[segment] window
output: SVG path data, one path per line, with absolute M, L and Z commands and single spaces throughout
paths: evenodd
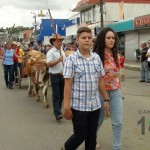
M 89 9 L 81 13 L 82 21 L 83 22 L 90 22 L 91 20 L 91 9 Z
M 97 21 L 96 20 L 96 7 L 94 5 L 93 10 L 93 22 Z
M 85 20 L 83 21 L 87 22 L 89 18 L 89 12 L 87 11 L 85 11 Z
M 85 20 L 84 16 L 84 12 L 83 11 L 81 15 L 82 19 L 82 22 L 86 21 Z

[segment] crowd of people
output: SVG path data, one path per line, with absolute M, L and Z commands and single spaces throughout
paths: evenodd
M 56 120 L 59 121 L 64 117 L 68 120 L 72 120 L 73 130 L 73 134 L 69 137 L 61 148 L 61 150 L 75 150 L 85 141 L 85 150 L 94 150 L 100 147 L 97 137 L 106 116 L 109 115 L 111 119 L 113 142 L 113 150 L 121 150 L 121 139 L 123 123 L 123 97 L 120 82 L 125 80 L 124 67 L 125 58 L 124 55 L 124 51 L 118 51 L 117 47 L 118 43 L 118 37 L 114 30 L 110 28 L 103 28 L 98 34 L 96 39 L 93 40 L 91 28 L 86 27 L 80 27 L 77 31 L 76 43 L 63 44 L 63 37 L 58 34 L 54 34 L 52 38 L 50 38 L 50 45 L 42 46 L 39 50 L 46 55 L 46 61 L 50 78 L 52 93 L 53 112 Z M 13 89 L 13 83 L 17 75 L 16 67 L 19 67 L 21 71 L 23 58 L 25 54 L 22 48 L 20 48 L 20 43 L 13 43 L 7 42 L 4 48 L 0 48 L 0 57 L 3 61 L 4 77 L 7 89 Z M 142 42 L 141 45 L 141 78 L 140 82 L 149 82 L 150 80 L 149 76 L 150 56 L 150 40 L 147 42 Z M 31 47 L 28 49 L 31 50 L 35 48 Z
M 15 43 L 17 42 L 11 43 L 13 42 L 7 42 L 4 47 L 1 47 L 0 52 L 0 58 L 3 59 L 3 63 L 2 61 L 4 72 L 4 76 L 6 87 L 10 89 L 13 89 L 13 82 L 16 82 L 16 85 L 18 85 L 17 76 L 17 67 L 23 68 L 22 67 L 22 58 L 24 54 L 23 50 L 20 47 L 20 43 Z
M 0 44 L 0 59 L 2 59 L 3 60 L 4 76 L 6 84 L 6 87 L 10 89 L 13 89 L 13 84 L 11 83 L 15 82 L 16 86 L 18 86 L 18 66 L 21 74 L 22 74 L 23 61 L 24 57 L 28 52 L 29 51 L 35 49 L 33 50 L 37 50 L 46 55 L 49 50 L 53 48 L 53 46 L 52 44 L 44 45 L 40 45 L 40 44 L 37 46 L 32 43 L 27 45 L 24 45 L 19 42 L 11 42 L 9 41 L 4 44 Z M 63 44 L 63 49 L 65 52 L 66 56 L 68 56 L 75 51 L 76 48 L 75 47 L 73 43 L 69 43 L 67 44 Z

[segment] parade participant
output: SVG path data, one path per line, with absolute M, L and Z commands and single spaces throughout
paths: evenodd
M 21 45 L 18 41 L 17 46 L 18 50 L 19 48 L 19 57 L 20 55 L 23 59 L 24 54 L 25 56 L 24 50 L 20 47 Z M 22 75 L 22 69 L 23 65 L 22 67 L 23 61 L 23 60 L 19 58 L 18 60 L 18 64 L 20 71 L 21 77 Z
M 65 52 L 66 57 L 67 57 L 74 53 L 77 49 L 77 44 L 75 43 L 71 43 L 67 50 Z
M 140 69 L 141 73 L 141 80 L 138 82 L 147 82 L 148 84 L 149 80 L 149 70 L 147 60 L 147 56 L 146 56 L 148 49 L 147 44 L 144 40 L 142 43 L 141 41 L 141 49 L 142 47 L 141 54 L 141 65 Z
M 17 87 L 18 85 L 18 57 L 17 57 L 14 55 L 13 59 L 14 63 L 14 69 L 13 78 L 13 82 L 15 82 Z M 18 43 L 14 42 L 13 41 L 12 48 L 14 51 L 14 53 L 18 55 L 19 55 L 19 49 L 17 48 L 17 44 Z
M 150 71 L 150 41 L 149 39 L 147 43 L 149 48 L 146 55 L 148 57 L 147 61 L 148 60 L 149 73 Z
M 52 50 L 50 49 L 54 46 L 50 45 L 47 45 L 46 48 L 46 52 L 45 56 L 49 50 Z
M 8 89 L 13 89 L 13 82 L 12 84 L 13 80 L 14 64 L 13 57 L 15 56 L 19 58 L 19 57 L 14 51 L 12 48 L 12 44 L 11 42 L 7 42 L 6 45 L 6 49 L 4 49 L 2 56 L 3 54 L 3 59 L 2 57 L 3 61 L 4 73 L 4 77 L 6 85 L 6 87 L 10 88 Z
M 59 34 L 55 34 L 51 39 L 50 37 L 50 42 L 53 46 L 53 48 L 49 51 L 48 51 L 46 56 L 47 58 L 47 65 L 49 68 L 50 78 L 52 90 L 52 95 L 53 105 L 54 113 L 56 120 L 59 120 L 63 118 L 63 116 L 61 112 L 62 103 L 63 99 L 64 82 L 63 75 L 63 70 L 65 58 L 65 54 L 63 50 L 61 48 L 63 39 Z
M 90 28 L 86 27 L 80 27 L 77 31 L 77 43 L 79 47 L 76 52 L 68 57 L 65 62 L 63 74 L 65 79 L 64 98 L 64 117 L 68 120 L 72 120 L 74 132 L 74 134 L 66 141 L 62 150 L 73 150 L 77 149 L 82 142 L 85 141 L 85 150 L 95 150 L 96 144 L 96 133 L 99 117 L 101 104 L 99 90 L 100 90 L 105 100 L 109 101 L 109 98 L 105 89 L 104 80 L 103 82 L 104 70 L 100 58 L 97 54 L 92 53 L 90 49 L 92 44 L 92 32 Z M 106 112 L 109 112 L 109 103 L 107 102 L 107 106 L 105 108 Z
M 42 53 L 46 55 L 47 51 L 46 48 L 47 46 L 46 45 L 42 45 L 41 52 Z
M 110 97 L 110 101 L 102 101 L 102 105 L 104 102 L 104 107 L 108 102 L 110 105 L 110 113 L 112 125 L 113 135 L 113 150 L 121 150 L 121 138 L 122 126 L 123 106 L 122 94 L 120 88 L 119 74 L 120 68 L 118 61 L 117 41 L 117 34 L 110 28 L 103 28 L 98 35 L 94 46 L 94 50 L 93 51 L 97 53 L 100 57 L 102 61 L 104 68 L 105 72 L 104 81 L 106 85 L 106 89 Z M 104 119 L 104 116 L 100 115 L 99 124 L 99 125 L 98 129 L 102 123 Z M 101 114 L 104 114 L 102 111 Z M 103 109 L 100 110 L 103 111 Z

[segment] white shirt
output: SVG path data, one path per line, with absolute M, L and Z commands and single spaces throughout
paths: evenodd
M 53 66 L 54 67 L 49 67 L 49 73 L 55 74 L 58 73 L 63 73 L 63 69 L 66 56 L 65 55 L 64 51 L 61 49 L 62 50 L 58 50 L 54 47 L 48 51 L 46 56 L 47 58 L 46 62 L 47 61 L 48 64 L 50 61 L 53 61 L 57 60 L 62 54 L 63 58 L 63 62 L 60 62 Z
M 147 52 L 148 53 L 150 54 L 150 47 Z M 148 61 L 150 61 L 150 55 L 148 58 Z

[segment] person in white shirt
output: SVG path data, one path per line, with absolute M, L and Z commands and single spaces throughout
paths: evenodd
M 57 121 L 63 118 L 63 116 L 61 112 L 62 102 L 63 100 L 64 84 L 63 72 L 65 57 L 66 59 L 64 51 L 61 49 L 62 45 L 63 38 L 58 34 L 56 34 L 50 39 L 50 43 L 54 46 L 53 47 L 50 51 L 48 51 L 46 56 L 47 58 L 47 65 L 49 68 L 50 78 L 52 90 L 52 94 L 53 108 L 55 117 Z

